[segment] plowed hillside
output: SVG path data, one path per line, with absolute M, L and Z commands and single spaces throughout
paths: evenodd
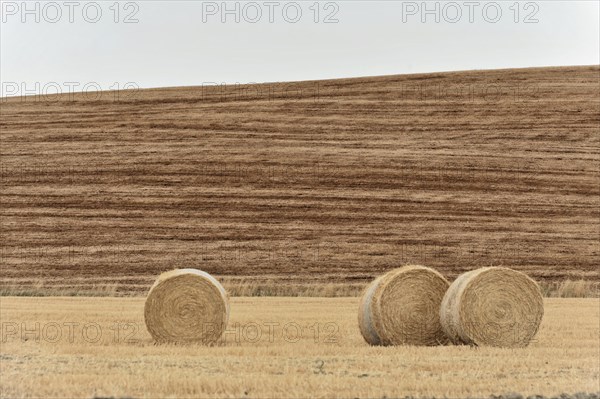
M 600 66 L 590 66 L 405 75 L 263 85 L 152 89 L 130 92 L 3 99 L 0 104 L 2 252 L 0 282 L 4 285 L 88 288 L 104 284 L 117 284 L 120 291 L 144 291 L 159 272 L 176 267 L 197 267 L 224 278 L 273 283 L 358 283 L 405 262 L 434 266 L 449 278 L 478 266 L 503 265 L 522 270 L 543 281 L 582 278 L 598 281 L 600 258 Z

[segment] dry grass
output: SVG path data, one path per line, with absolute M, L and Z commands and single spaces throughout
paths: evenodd
M 225 280 L 224 285 L 227 291 L 231 296 L 252 297 L 268 296 L 307 297 L 342 297 L 359 296 L 367 284 L 361 283 L 337 283 L 321 284 L 299 283 L 279 283 L 274 281 L 262 283 L 257 283 L 253 281 L 229 281 Z
M 286 283 L 270 280 L 259 282 L 254 280 L 236 279 L 230 279 L 226 277 L 219 278 L 229 295 L 237 297 L 356 297 L 361 295 L 367 285 L 366 283 L 335 283 L 321 284 L 299 283 Z M 82 287 L 78 285 L 74 287 L 62 286 L 58 284 L 48 283 L 44 280 L 39 280 L 30 284 L 21 285 L 15 284 L 5 284 L 0 286 L 0 296 L 25 296 L 29 297 L 56 296 L 128 297 L 145 296 L 152 283 L 137 285 L 134 290 L 130 285 L 122 285 L 117 283 L 101 284 Z M 567 280 L 563 281 L 543 281 L 539 283 L 544 297 L 579 298 L 600 298 L 600 282 L 586 280 Z
M 46 281 L 41 280 L 37 283 L 29 284 L 23 286 L 16 284 L 0 285 L 0 296 L 40 297 L 56 296 L 69 297 L 85 296 L 88 297 L 108 297 L 125 296 L 118 291 L 118 285 L 114 283 L 105 285 L 99 284 L 84 288 L 80 287 L 65 287 L 57 286 L 51 283 L 47 284 Z
M 600 297 L 600 284 L 597 282 L 582 280 L 567 280 L 562 282 L 550 282 L 542 285 L 544 295 L 547 297 L 572 298 L 590 298 L 588 297 L 596 298 Z
M 25 329 L 34 330 L 23 336 L 10 336 L 1 344 L 0 365 L 0 397 L 189 397 L 236 398 L 377 397 L 430 396 L 455 398 L 480 397 L 516 392 L 521 394 L 554 396 L 562 393 L 599 392 L 598 338 L 600 317 L 598 299 L 545 299 L 546 312 L 539 333 L 529 347 L 521 349 L 475 348 L 463 346 L 424 347 L 371 347 L 361 338 L 357 324 L 358 298 L 232 298 L 231 319 L 224 341 L 218 347 L 154 345 L 143 324 L 143 298 L 22 298 L 2 297 L 0 303 L 4 336 L 9 323 L 15 323 L 22 333 Z M 69 341 L 68 329 L 64 326 L 61 339 L 54 343 L 44 339 L 36 340 L 35 325 L 37 321 L 42 337 L 54 338 L 50 323 L 79 323 L 74 329 L 73 342 Z M 97 342 L 87 342 L 82 333 L 85 323 L 97 323 L 102 334 Z M 283 328 L 294 324 L 303 329 L 301 337 L 296 343 L 295 328 L 288 328 L 288 340 L 284 339 Z M 87 337 L 95 339 L 95 330 L 89 327 Z M 261 335 L 256 341 L 255 326 L 260 327 Z M 315 326 L 320 328 L 315 342 Z

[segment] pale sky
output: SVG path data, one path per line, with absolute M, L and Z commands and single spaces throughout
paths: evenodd
M 78 91 L 85 85 L 105 90 L 131 83 L 141 88 L 201 85 L 211 82 L 231 84 L 257 82 L 274 82 L 442 71 L 564 65 L 588 65 L 600 63 L 600 10 L 598 1 L 458 1 L 454 2 L 360 1 L 271 1 L 242 2 L 170 1 L 86 1 L 26 2 L 1 0 L 0 57 L 1 95 L 21 95 L 35 92 Z M 431 13 L 423 13 L 424 5 Z M 224 8 L 234 11 L 226 15 Z

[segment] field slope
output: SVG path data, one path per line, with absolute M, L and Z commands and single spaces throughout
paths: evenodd
M 405 263 L 420 263 L 436 267 L 449 278 L 478 266 L 507 265 L 527 272 L 539 280 L 584 279 L 598 281 L 600 213 L 600 66 L 587 66 L 406 75 L 280 84 L 156 89 L 92 95 L 34 97 L 3 99 L 0 104 L 1 174 L 1 282 L 4 286 L 68 288 L 86 290 L 112 283 L 118 292 L 144 292 L 158 272 L 177 267 L 198 267 L 224 278 L 278 284 L 313 283 L 361 284 L 387 269 Z

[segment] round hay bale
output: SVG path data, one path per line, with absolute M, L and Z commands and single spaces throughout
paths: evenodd
M 216 342 L 225 330 L 229 316 L 229 306 L 227 293 L 219 282 L 206 272 L 194 269 L 176 269 L 160 275 L 151 288 L 146 299 L 144 313 L 145 321 L 148 331 L 157 342 L 166 343 L 195 343 L 210 344 Z
M 411 265 L 395 269 L 376 279 L 367 287 L 360 301 L 359 316 L 359 327 L 362 335 L 367 342 L 372 345 L 419 345 L 426 346 L 446 344 L 448 339 L 442 329 L 439 318 L 440 306 L 445 293 L 450 284 L 440 273 L 429 268 Z
M 537 332 L 543 316 L 543 300 L 541 291 L 537 283 L 525 274 L 505 267 L 485 267 L 462 274 L 454 281 L 444 297 L 440 312 L 442 327 L 453 343 L 483 346 L 508 347 L 526 347 Z

